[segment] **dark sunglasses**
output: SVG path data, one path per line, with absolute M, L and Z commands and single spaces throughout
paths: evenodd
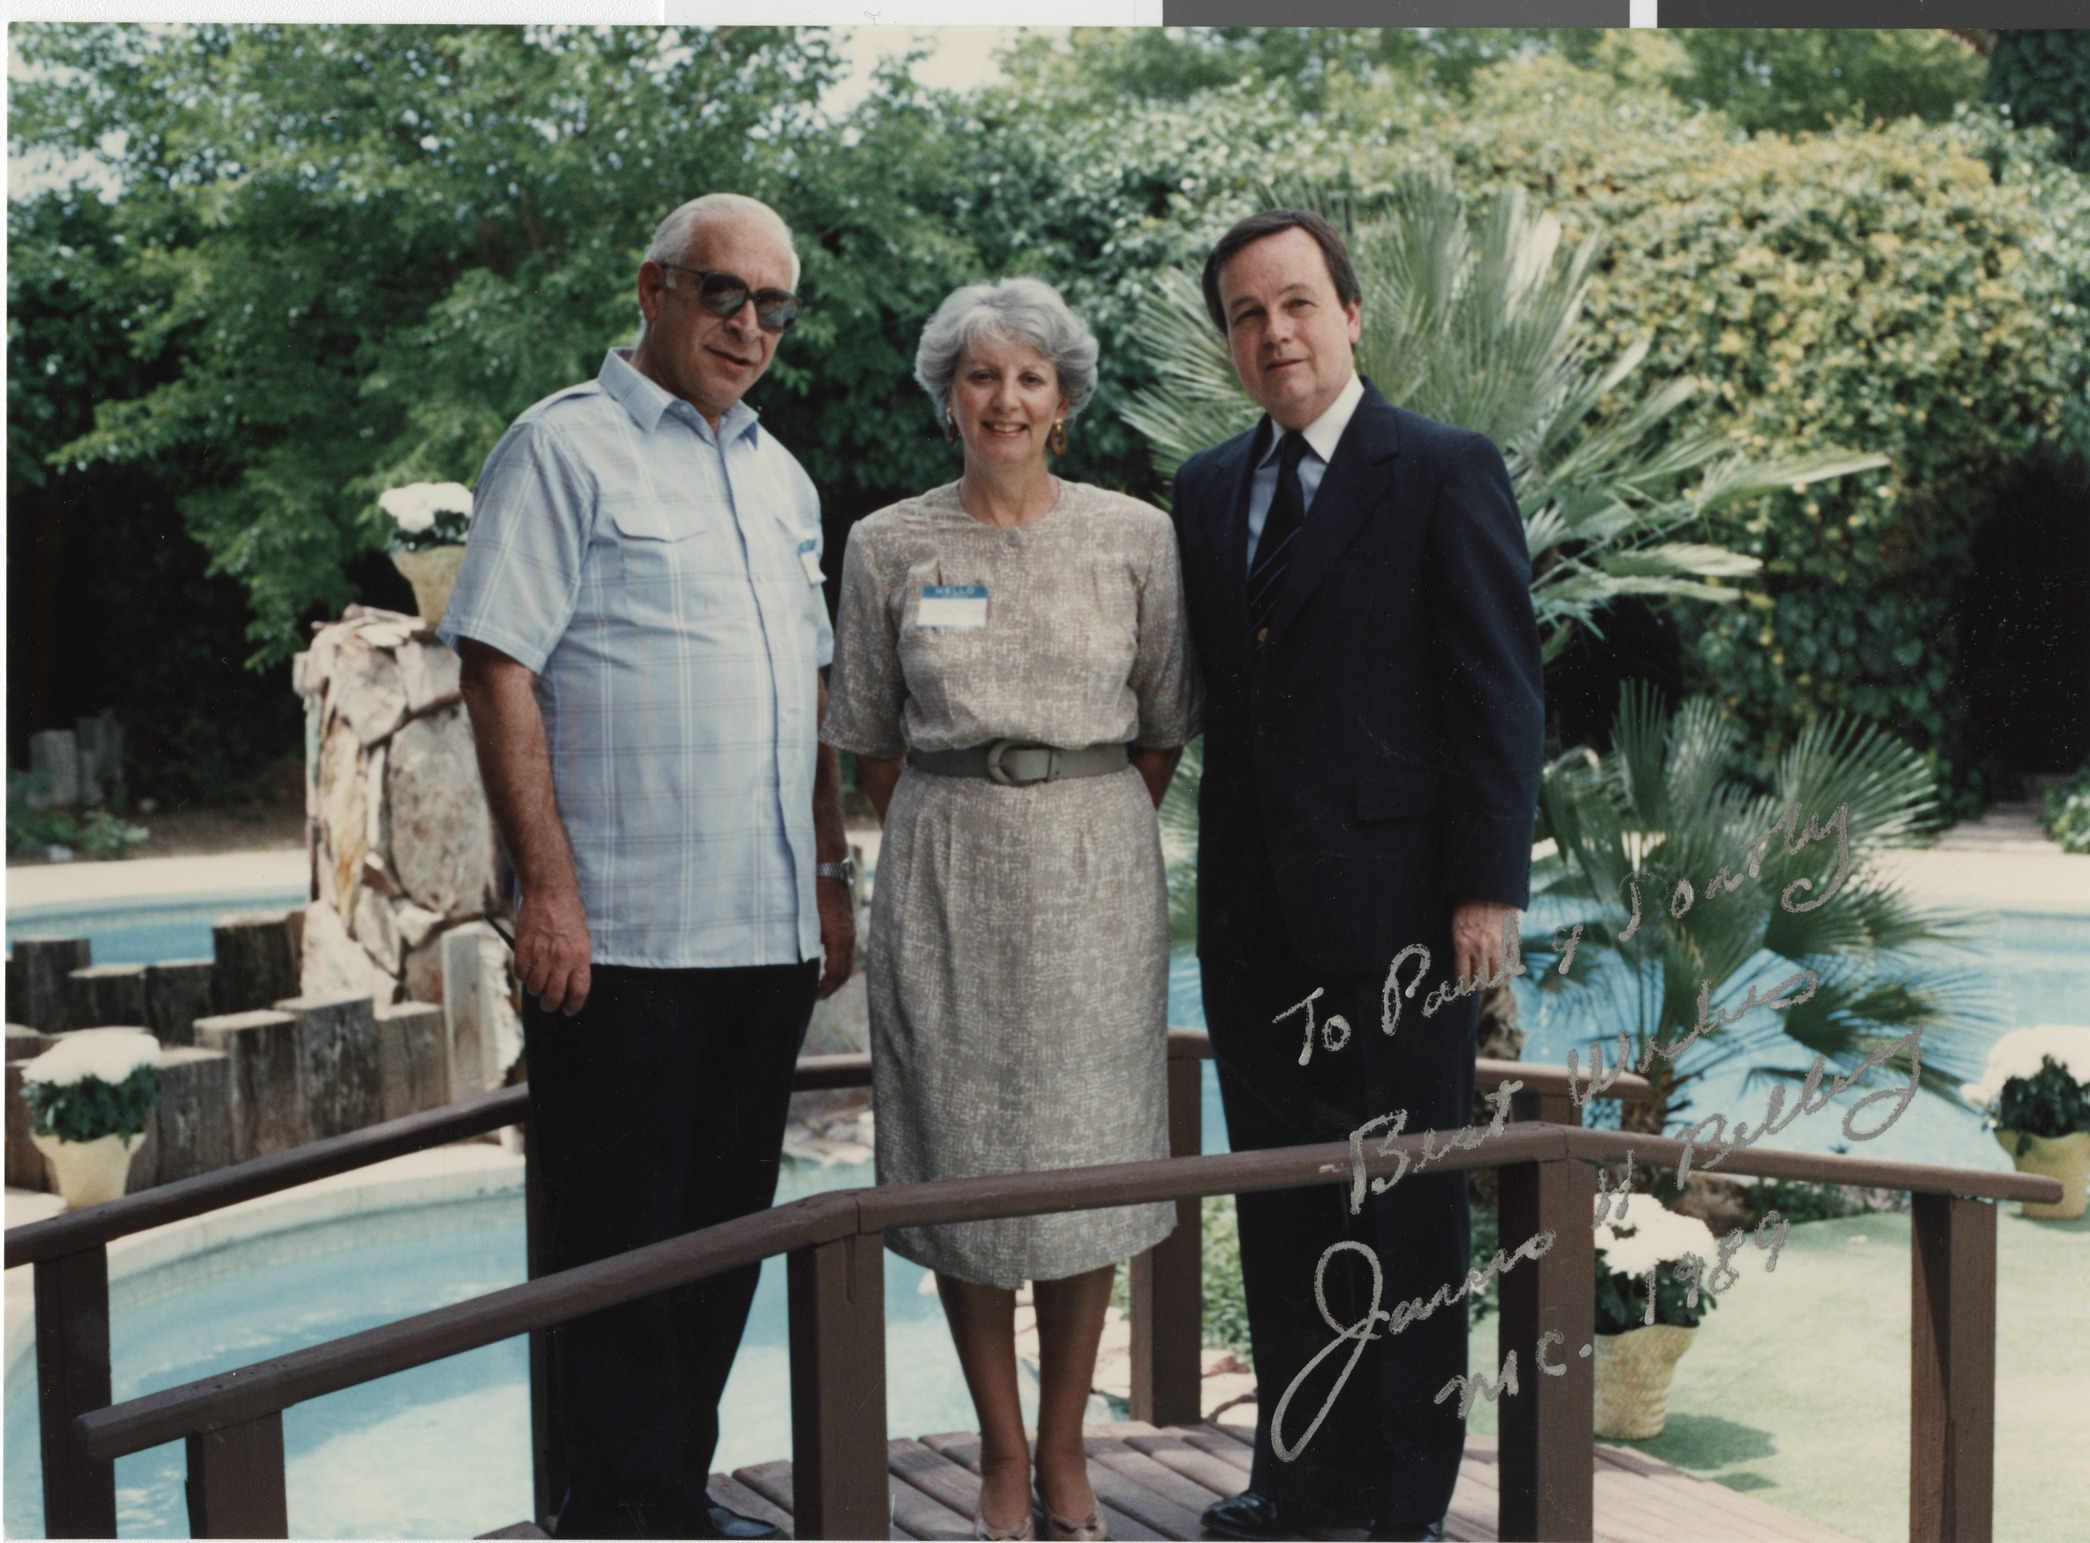
M 698 280 L 696 295 L 699 304 L 716 317 L 729 318 L 737 314 L 752 296 L 755 306 L 757 323 L 765 331 L 781 335 L 796 321 L 800 300 L 793 292 L 775 289 L 752 290 L 745 280 L 731 273 L 697 269 L 662 261 L 662 267 L 694 275 Z

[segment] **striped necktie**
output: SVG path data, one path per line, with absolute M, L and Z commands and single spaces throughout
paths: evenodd
M 1258 646 L 1266 641 L 1270 617 L 1281 594 L 1292 545 L 1304 519 L 1304 502 L 1299 467 L 1307 446 L 1303 434 L 1288 431 L 1280 443 L 1276 490 L 1255 551 L 1246 586 L 1250 636 Z

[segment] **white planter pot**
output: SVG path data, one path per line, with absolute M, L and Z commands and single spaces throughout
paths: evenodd
M 2086 1188 L 2090 1188 L 2090 1132 L 2077 1132 L 2061 1137 L 2025 1136 L 2025 1151 L 2019 1152 L 2020 1133 L 1998 1129 L 1993 1133 L 2020 1171 L 2058 1178 L 2063 1183 L 2063 1198 L 2055 1204 L 2021 1202 L 2023 1216 L 2063 1220 L 2082 1217 L 2086 1210 Z
M 145 1137 L 142 1133 L 130 1136 L 109 1135 L 84 1142 L 68 1141 L 57 1136 L 31 1132 L 31 1141 L 51 1165 L 60 1196 L 75 1210 L 121 1197 L 125 1193 L 132 1156 Z
M 1595 1435 L 1607 1439 L 1645 1439 L 1660 1435 L 1665 1423 L 1668 1397 L 1676 1363 L 1688 1348 L 1698 1330 L 1663 1324 L 1646 1325 L 1618 1335 L 1595 1336 Z
M 393 564 L 413 587 L 420 616 L 427 627 L 433 629 L 440 623 L 466 550 L 463 544 L 450 544 L 417 551 L 392 553 Z

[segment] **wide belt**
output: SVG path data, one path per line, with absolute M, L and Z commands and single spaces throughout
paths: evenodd
M 1097 743 L 1075 749 L 1000 738 L 986 744 L 947 751 L 908 750 L 907 763 L 911 768 L 946 777 L 981 777 L 1005 786 L 1025 786 L 1049 781 L 1106 775 L 1129 766 L 1127 746 L 1119 742 Z

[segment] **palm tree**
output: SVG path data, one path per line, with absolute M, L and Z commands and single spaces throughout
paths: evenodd
M 1732 602 L 1741 592 L 1718 582 L 1755 573 L 1761 563 L 1702 539 L 1710 515 L 1743 500 L 1887 464 L 1882 456 L 1835 450 L 1773 460 L 1744 457 L 1719 431 L 1675 421 L 1700 384 L 1686 376 L 1643 390 L 1632 383 L 1652 340 L 1644 335 L 1607 364 L 1597 365 L 1582 314 L 1601 241 L 1590 234 L 1563 258 L 1559 220 L 1530 208 L 1520 187 L 1493 197 L 1476 229 L 1456 191 L 1439 179 L 1414 178 L 1368 215 L 1349 202 L 1319 200 L 1322 212 L 1345 231 L 1363 293 L 1364 328 L 1356 363 L 1391 401 L 1436 419 L 1479 431 L 1498 444 L 1510 470 L 1534 566 L 1533 595 L 1549 659 L 1611 600 L 1630 594 Z M 1241 389 L 1224 344 L 1209 320 L 1196 274 L 1168 270 L 1142 338 L 1159 382 L 1133 398 L 1122 414 L 1148 439 L 1157 471 L 1166 478 L 1191 454 L 1253 426 L 1259 411 Z
M 1963 942 L 1974 917 L 1919 908 L 1880 872 L 1884 853 L 1914 844 L 1935 820 L 1932 774 L 1917 753 L 1871 723 L 1841 715 L 1812 723 L 1782 755 L 1771 791 L 1754 791 L 1740 778 L 1737 729 L 1713 702 L 1697 697 L 1667 714 L 1653 689 L 1625 687 L 1609 755 L 1574 750 L 1545 768 L 1540 828 L 1557 846 L 1533 871 L 1550 922 L 1581 927 L 1568 976 L 1544 967 L 1540 986 L 1579 998 L 1596 1041 L 1624 1034 L 1634 1064 L 1656 1087 L 1653 1103 L 1624 1106 L 1628 1128 L 1661 1132 L 1689 1105 L 1684 1090 L 1713 1069 L 1742 1060 L 1751 1080 L 1803 1078 L 1793 1052 L 1845 1066 L 1921 1028 L 1921 1087 L 1959 1103 L 1958 1087 L 1978 1062 L 1971 1034 L 1988 1017 L 1968 976 L 1936 968 L 1937 945 Z M 1751 996 L 1772 1001 L 1783 983 L 1795 1004 L 1779 1011 L 1737 1012 Z M 1526 939 L 1527 951 L 1559 957 L 1566 939 L 1558 933 Z M 1708 1009 L 1736 1012 L 1737 1021 L 1691 1036 Z M 1805 970 L 1818 979 L 1811 996 L 1797 976 Z M 1884 1064 L 1908 1077 L 1905 1054 Z M 1589 966 L 1614 951 L 1617 964 Z

